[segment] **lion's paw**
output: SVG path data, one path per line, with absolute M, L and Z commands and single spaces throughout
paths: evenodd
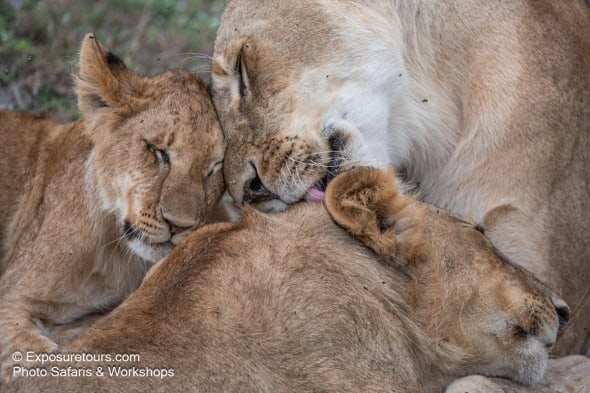
M 58 349 L 58 345 L 50 339 L 35 331 L 33 332 L 19 332 L 7 345 L 3 345 L 4 349 L 0 356 L 0 383 L 7 382 L 19 376 L 18 368 L 28 368 L 40 365 L 36 363 L 34 355 L 53 352 Z

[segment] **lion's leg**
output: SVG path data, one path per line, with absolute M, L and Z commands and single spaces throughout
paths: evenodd
M 549 360 L 548 368 L 542 382 L 538 384 L 526 386 L 505 379 L 495 378 L 489 378 L 481 376 L 471 376 L 459 379 L 448 386 L 444 393 L 544 393 L 567 392 L 583 392 L 590 384 L 590 359 L 584 356 L 568 356 Z
M 17 364 L 25 366 L 32 366 L 27 360 L 27 352 L 40 353 L 46 353 L 51 352 L 57 349 L 58 345 L 44 334 L 40 322 L 34 317 L 35 313 L 35 307 L 22 298 L 10 296 L 4 296 L 0 301 L 2 307 L 0 310 L 0 345 L 1 349 L 0 356 L 0 381 L 6 381 L 12 379 L 13 375 L 13 367 Z
M 49 335 L 60 347 L 65 345 L 71 342 L 77 338 L 85 334 L 88 329 L 107 315 L 108 315 L 108 312 L 103 314 L 92 314 L 85 316 L 80 319 L 70 323 L 56 325 L 51 331 Z

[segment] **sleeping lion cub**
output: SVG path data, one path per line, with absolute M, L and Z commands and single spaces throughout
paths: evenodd
M 128 70 L 120 59 L 103 48 L 93 35 L 87 35 L 82 43 L 79 74 L 76 81 L 81 120 L 73 124 L 60 125 L 46 118 L 0 111 L 0 212 L 1 216 L 0 239 L 2 246 L 0 265 L 0 345 L 4 379 L 8 377 L 6 368 L 10 367 L 10 355 L 15 351 L 45 352 L 55 350 L 57 345 L 46 336 L 46 328 L 72 321 L 86 314 L 116 306 L 137 287 L 152 264 L 169 254 L 173 247 L 193 229 L 203 224 L 206 214 L 220 198 L 224 189 L 222 172 L 223 146 L 222 134 L 206 87 L 198 78 L 188 72 L 172 71 L 153 77 L 141 77 Z

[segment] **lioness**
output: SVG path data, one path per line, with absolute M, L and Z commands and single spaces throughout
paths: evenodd
M 93 35 L 87 35 L 82 43 L 79 74 L 75 82 L 82 119 L 74 124 L 60 125 L 46 118 L 0 111 L 0 239 L 2 246 L 0 289 L 0 360 L 5 368 L 10 366 L 9 356 L 15 351 L 47 352 L 56 349 L 56 344 L 46 336 L 44 329 L 54 324 L 67 323 L 93 311 L 108 309 L 119 303 L 138 286 L 151 264 L 166 256 L 187 233 L 202 224 L 206 214 L 219 199 L 224 189 L 221 167 L 224 147 L 222 133 L 206 86 L 195 76 L 187 72 L 173 71 L 157 76 L 143 78 L 129 71 L 118 57 L 104 49 Z
M 560 352 L 581 352 L 590 346 L 590 64 L 590 7 L 582 0 L 517 0 L 507 1 L 463 0 L 436 1 L 418 0 L 304 0 L 300 1 L 230 0 L 225 10 L 216 40 L 212 72 L 214 101 L 228 142 L 224 171 L 229 190 L 237 202 L 250 202 L 265 210 L 280 210 L 303 199 L 322 200 L 325 187 L 337 172 L 355 165 L 391 166 L 404 176 L 404 183 L 415 188 L 421 199 L 484 224 L 487 235 L 503 253 L 557 290 L 574 309 L 571 326 L 560 343 Z
M 506 260 L 474 226 L 447 213 L 398 194 L 392 173 L 371 169 L 360 169 L 340 175 L 328 188 L 327 207 L 337 226 L 320 204 L 302 204 L 278 215 L 267 215 L 248 208 L 241 223 L 208 225 L 193 233 L 149 273 L 139 289 L 120 306 L 62 351 L 102 354 L 138 353 L 142 359 L 133 363 L 118 363 L 112 369 L 102 362 L 69 364 L 71 372 L 94 372 L 100 366 L 105 376 L 58 378 L 51 374 L 64 372 L 66 364 L 44 364 L 50 376 L 43 378 L 19 378 L 6 391 L 39 392 L 203 391 L 278 392 L 439 392 L 452 377 L 473 373 L 507 377 L 525 383 L 537 382 L 543 374 L 549 351 L 560 328 L 558 315 L 568 311 L 566 304 L 529 273 Z M 145 377 L 132 378 L 108 377 L 122 369 Z M 365 244 L 350 239 L 348 230 Z M 26 375 L 27 371 L 19 368 L 15 372 Z

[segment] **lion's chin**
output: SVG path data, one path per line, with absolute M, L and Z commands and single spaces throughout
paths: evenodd
M 514 359 L 509 364 L 504 365 L 494 372 L 490 372 L 489 370 L 481 370 L 473 372 L 469 374 L 478 374 L 493 378 L 507 378 L 523 385 L 530 385 L 541 382 L 544 376 L 547 366 L 548 357 L 546 353 L 539 353 L 537 354 L 531 354 L 519 359 Z
M 540 356 L 525 362 L 525 366 L 514 379 L 518 382 L 522 384 L 527 385 L 533 384 L 541 382 L 545 373 L 547 366 L 547 356 Z
M 164 258 L 171 252 L 174 246 L 171 242 L 160 243 L 156 244 L 148 244 L 142 240 L 138 239 L 132 239 L 127 242 L 128 248 L 136 255 L 147 262 L 151 263 L 155 263 Z

